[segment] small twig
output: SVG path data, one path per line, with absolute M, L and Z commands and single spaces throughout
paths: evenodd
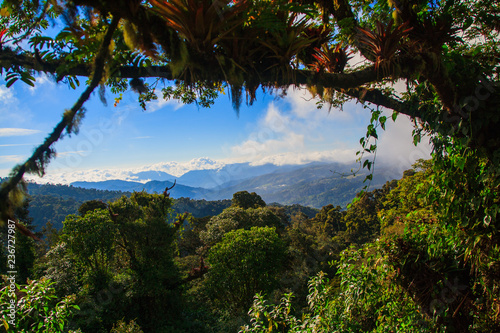
M 467 298 L 468 294 L 469 296 L 470 290 L 468 290 L 467 294 L 466 294 L 461 302 L 457 308 L 454 312 L 452 317 L 455 318 L 458 313 L 458 312 L 464 303 Z

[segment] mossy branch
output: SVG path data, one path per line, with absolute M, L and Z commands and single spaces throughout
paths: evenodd
M 38 146 L 30 158 L 24 163 L 15 167 L 11 175 L 7 181 L 3 183 L 0 192 L 0 217 L 3 222 L 12 215 L 12 210 L 16 205 L 18 200 L 12 200 L 11 192 L 18 192 L 14 197 L 19 198 L 19 192 L 24 192 L 25 188 L 19 189 L 18 186 L 22 182 L 23 176 L 27 173 L 36 173 L 42 176 L 44 174 L 46 165 L 55 154 L 52 145 L 60 139 L 65 129 L 70 133 L 73 131 L 76 119 L 79 113 L 83 112 L 82 108 L 85 102 L 90 98 L 91 94 L 100 83 L 104 75 L 105 64 L 109 53 L 109 46 L 112 40 L 112 36 L 118 25 L 120 18 L 116 15 L 112 20 L 105 35 L 95 59 L 92 78 L 89 85 L 81 95 L 72 108 L 64 112 L 62 119 L 40 146 Z
M 420 111 L 417 105 L 407 101 L 400 101 L 393 97 L 389 96 L 385 94 L 381 91 L 377 89 L 368 88 L 364 87 L 358 88 L 352 88 L 339 91 L 345 94 L 356 99 L 362 103 L 367 102 L 393 110 L 411 117 L 412 118 L 422 118 L 423 116 Z

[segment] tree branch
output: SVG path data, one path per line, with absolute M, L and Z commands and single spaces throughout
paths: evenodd
M 343 89 L 352 88 L 362 85 L 382 80 L 389 77 L 391 75 L 381 75 L 380 71 L 376 70 L 375 66 L 371 66 L 364 69 L 348 73 L 318 73 L 313 71 L 301 69 L 296 69 L 292 70 L 292 78 L 276 78 L 275 74 L 271 72 L 267 72 L 261 73 L 260 82 L 264 85 L 274 85 L 279 86 L 313 84 L 317 84 L 327 88 Z M 41 62 L 36 59 L 34 55 L 28 53 L 16 54 L 10 50 L 5 50 L 0 53 L 0 68 L 8 69 L 14 66 L 18 66 L 27 69 L 50 74 L 55 75 L 60 79 L 66 76 L 78 76 L 89 77 L 92 73 L 92 69 L 90 65 L 84 64 L 76 64 L 68 68 L 64 72 L 58 71 L 59 66 L 64 63 L 61 59 L 49 62 Z M 119 66 L 111 73 L 111 77 L 120 78 L 163 78 L 168 80 L 172 80 L 176 79 L 167 65 L 162 66 L 139 67 L 129 66 Z M 210 81 L 225 81 L 224 73 L 220 70 L 218 75 L 211 73 Z
M 0 190 L 0 207 L 3 219 L 9 214 L 10 206 L 9 194 L 14 190 L 21 181 L 25 173 L 36 172 L 43 174 L 44 170 L 44 166 L 53 154 L 52 146 L 61 136 L 65 128 L 70 132 L 76 116 L 81 110 L 84 103 L 89 99 L 92 92 L 99 84 L 103 78 L 104 72 L 105 62 L 109 52 L 109 46 L 111 42 L 113 33 L 117 27 L 120 17 L 113 17 L 112 21 L 104 38 L 94 63 L 94 69 L 91 82 L 70 110 L 65 111 L 62 119 L 56 126 L 53 131 L 35 151 L 31 157 L 24 163 L 15 168 L 13 174 L 2 186 Z
M 377 89 L 372 89 L 366 88 L 360 87 L 362 88 L 352 88 L 340 91 L 341 92 L 347 95 L 357 99 L 361 102 L 369 102 L 376 105 L 388 108 L 403 114 L 410 116 L 412 118 L 422 118 L 422 115 L 419 111 L 418 106 L 416 106 L 412 103 L 408 102 L 403 102 L 391 97 L 386 95 Z

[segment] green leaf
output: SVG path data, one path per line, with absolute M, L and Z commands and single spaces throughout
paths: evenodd
M 374 111 L 373 110 L 372 115 L 371 121 L 372 123 L 379 119 L 380 113 L 382 112 L 378 111 Z
M 460 157 L 456 159 L 456 164 L 459 169 L 463 171 L 465 166 L 466 159 L 464 158 Z
M 395 122 L 397 118 L 398 114 L 397 110 L 396 112 L 395 110 L 392 115 L 392 120 Z
M 21 81 L 22 81 L 31 86 L 32 87 L 36 86 L 35 85 L 33 81 L 28 78 L 24 77 L 21 77 Z
M 7 80 L 6 87 L 8 88 L 14 84 L 18 79 L 19 78 L 15 77 L 14 78 L 9 80 L 8 82 Z
M 418 144 L 421 140 L 421 135 L 422 134 L 418 133 L 414 135 L 413 138 L 413 143 L 416 147 Z
M 369 170 L 371 169 L 372 163 L 371 161 L 367 160 L 365 160 L 363 164 L 363 168 L 365 168 L 365 167 Z
M 350 204 L 347 205 L 348 210 L 352 205 L 353 205 L 360 200 L 360 197 L 355 197 Z M 360 192 L 360 193 L 361 194 L 363 191 Z
M 18 73 L 14 72 L 10 72 L 6 74 L 6 80 L 9 80 L 13 78 L 18 76 Z
M 379 121 L 382 129 L 385 130 L 385 125 L 387 118 L 386 116 L 383 116 L 379 118 Z

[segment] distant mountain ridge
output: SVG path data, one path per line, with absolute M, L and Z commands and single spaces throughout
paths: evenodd
M 320 208 L 328 204 L 339 205 L 345 207 L 363 187 L 366 171 L 355 176 L 345 176 L 341 174 L 351 174 L 352 166 L 338 163 L 313 163 L 305 165 L 294 165 L 278 166 L 271 164 L 253 166 L 248 163 L 240 163 L 236 164 L 229 164 L 217 169 L 210 169 L 190 171 L 176 179 L 176 185 L 169 192 L 173 198 L 187 197 L 193 199 L 218 200 L 231 199 L 234 193 L 243 190 L 257 193 L 267 202 L 274 202 L 287 205 L 298 204 L 316 208 Z M 150 193 L 162 193 L 166 187 L 170 187 L 174 184 L 172 180 L 153 180 L 143 183 L 136 181 L 109 180 L 98 182 L 72 182 L 72 186 L 90 189 L 129 191 L 140 191 L 144 190 Z M 388 172 L 386 171 L 383 177 L 375 173 L 370 187 L 381 187 L 385 183 Z M 141 175 L 147 177 L 156 175 L 162 179 L 166 177 L 165 173 L 151 173 Z M 399 176 L 394 172 L 394 179 Z
M 109 181 L 95 182 L 75 182 L 71 184 L 71 186 L 89 189 L 95 189 L 107 191 L 121 191 L 125 192 L 142 191 L 144 190 L 149 193 L 162 193 L 167 187 L 169 188 L 173 186 L 174 182 L 170 181 L 162 181 L 154 180 L 144 183 L 120 180 L 107 180 Z M 172 198 L 186 197 L 194 199 L 203 199 L 201 194 L 205 192 L 206 190 L 202 188 L 196 188 L 180 184 L 177 182 L 173 188 L 169 192 Z
M 136 191 L 140 191 L 144 185 L 143 183 L 131 181 L 120 180 L 109 180 L 98 182 L 88 182 L 84 181 L 80 182 L 74 182 L 70 184 L 71 186 L 84 188 L 87 189 L 92 189 L 114 191 L 121 191 L 125 192 Z
M 177 178 L 166 172 L 155 170 L 145 170 L 133 174 L 135 181 L 118 179 L 93 182 L 74 182 L 70 185 L 58 185 L 29 183 L 28 190 L 33 197 L 31 208 L 37 227 L 42 227 L 50 219 L 56 228 L 62 227 L 62 221 L 67 214 L 74 214 L 82 202 L 95 199 L 106 201 L 114 200 L 123 195 L 129 195 L 134 191 L 143 191 L 161 193 L 176 180 L 176 184 L 169 192 L 171 197 L 179 200 L 176 209 L 185 210 L 198 214 L 217 214 L 230 204 L 229 199 L 238 191 L 257 192 L 267 204 L 275 203 L 291 207 L 295 205 L 311 207 L 311 212 L 329 204 L 345 207 L 367 183 L 362 183 L 367 173 L 366 169 L 352 176 L 352 166 L 338 163 L 314 163 L 303 165 L 278 166 L 270 164 L 253 166 L 248 163 L 228 165 L 220 165 L 216 168 L 191 171 Z M 380 187 L 388 180 L 401 178 L 398 172 L 379 166 L 370 185 L 371 189 Z M 201 184 L 197 186 L 189 186 L 182 182 L 190 184 Z
M 288 170 L 292 170 L 304 167 L 300 165 L 288 165 L 280 166 L 268 163 L 266 164 L 254 166 L 249 163 L 235 163 L 233 164 L 227 164 L 222 167 L 216 169 L 194 170 L 187 172 L 178 178 L 178 182 L 187 186 L 200 187 L 208 189 L 218 187 L 259 176 L 275 172 L 280 172 Z
M 267 202 L 275 202 L 286 205 L 298 204 L 304 206 L 319 208 L 329 204 L 345 207 L 366 184 L 364 180 L 367 172 L 347 176 L 351 171 L 351 167 L 346 165 L 336 163 L 324 164 L 315 163 L 298 169 L 271 173 L 251 178 L 230 186 L 223 186 L 206 193 L 208 201 L 231 196 L 235 192 L 244 190 L 257 193 Z M 370 185 L 374 188 L 381 187 L 386 181 L 382 176 L 375 174 Z

